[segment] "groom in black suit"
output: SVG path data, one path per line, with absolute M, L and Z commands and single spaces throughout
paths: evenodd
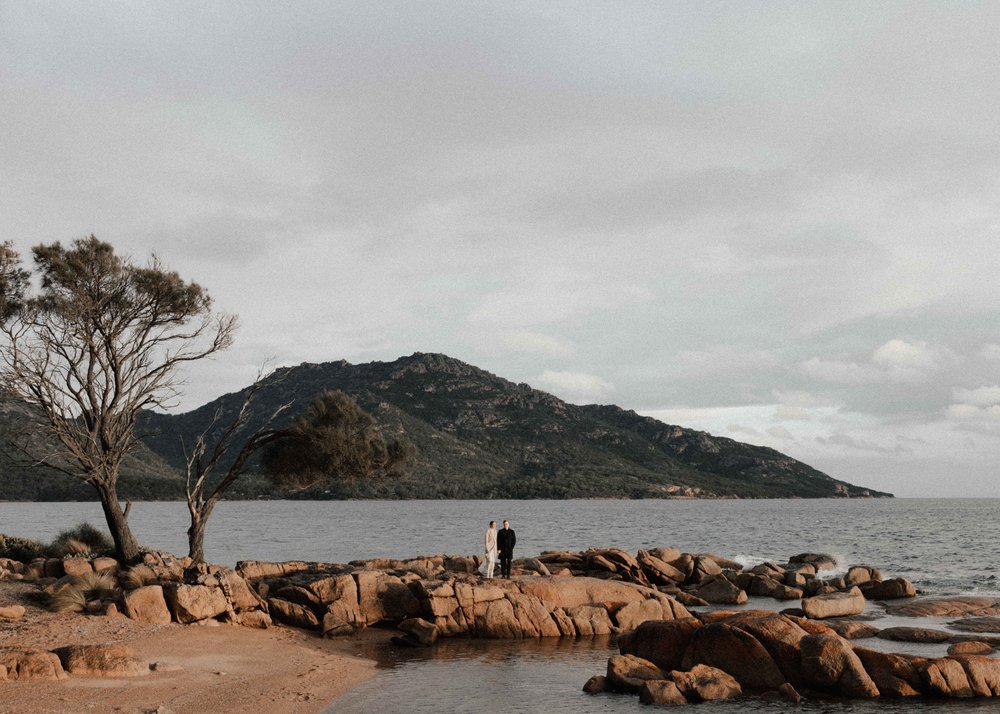
M 509 527 L 509 521 L 505 519 L 503 522 L 503 528 L 497 532 L 497 543 L 499 558 L 501 566 L 501 574 L 503 578 L 510 579 L 510 573 L 512 556 L 516 541 L 516 536 L 514 530 Z

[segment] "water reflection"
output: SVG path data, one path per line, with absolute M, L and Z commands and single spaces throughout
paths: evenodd
M 371 680 L 346 693 L 325 711 L 346 714 L 368 714 L 372 712 L 428 714 L 446 712 L 477 714 L 488 712 L 539 714 L 597 714 L 653 711 L 641 706 L 635 696 L 611 694 L 592 696 L 583 693 L 581 687 L 591 675 L 604 673 L 608 657 L 616 650 L 610 637 L 573 639 L 551 638 L 524 641 L 457 639 L 444 640 L 430 648 L 399 648 L 388 643 L 388 631 L 357 638 L 354 642 L 356 654 L 376 661 L 382 670 Z M 790 712 L 862 714 L 903 714 L 907 712 L 927 712 L 933 714 L 963 714 L 971 711 L 1000 713 L 1000 700 L 904 701 L 882 700 L 870 701 L 806 700 L 797 708 L 787 703 L 748 698 L 738 701 L 703 704 L 693 711 L 708 714 L 786 714 Z
M 620 712 L 622 703 L 611 697 L 590 697 L 581 691 L 582 684 L 593 674 L 603 673 L 614 646 L 609 636 L 581 639 L 548 638 L 522 641 L 458 639 L 445 640 L 430 648 L 397 648 L 382 640 L 358 641 L 356 650 L 358 655 L 374 659 L 383 670 L 374 678 L 341 697 L 326 711 L 333 712 L 403 712 L 426 713 L 435 712 Z M 635 698 L 625 700 L 638 707 Z

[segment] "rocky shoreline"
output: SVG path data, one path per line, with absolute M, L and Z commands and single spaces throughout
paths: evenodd
M 24 617 L 27 609 L 77 589 L 83 616 L 130 619 L 144 624 L 231 625 L 265 629 L 277 624 L 307 630 L 327 638 L 341 638 L 370 627 L 395 628 L 394 643 L 400 646 L 432 646 L 440 637 L 523 638 L 617 635 L 620 654 L 610 657 L 606 672 L 585 683 L 587 693 L 638 693 L 645 703 L 674 704 L 744 696 L 797 700 L 804 697 L 991 697 L 1000 695 L 1000 661 L 988 656 L 1000 640 L 1000 598 L 921 599 L 912 583 L 902 578 L 884 578 L 877 568 L 862 564 L 839 570 L 830 555 L 802 553 L 783 563 L 762 563 L 749 568 L 717 555 L 684 553 L 672 548 L 641 550 L 634 555 L 611 547 L 578 552 L 554 551 L 515 561 L 513 578 L 485 580 L 477 574 L 478 557 L 441 555 L 401 560 L 380 559 L 335 563 L 241 561 L 235 569 L 199 564 L 164 553 L 146 553 L 143 563 L 122 570 L 114 559 L 80 557 L 40 559 L 27 563 L 0 558 L 0 579 L 31 582 L 35 596 L 24 603 L 0 606 L 0 625 Z M 151 668 L 124 644 L 95 642 L 45 649 L 7 645 L 0 647 L 0 680 L 61 679 L 68 677 L 140 677 Z M 876 627 L 865 615 L 874 602 L 895 617 L 956 617 L 947 630 L 924 627 Z M 936 657 L 858 646 L 857 640 L 890 641 L 951 645 L 947 656 Z M 794 604 L 780 611 L 746 607 L 752 597 L 755 603 Z M 99 577 L 105 584 L 86 589 Z

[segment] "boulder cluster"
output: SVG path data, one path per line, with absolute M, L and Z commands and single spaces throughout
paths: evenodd
M 159 553 L 145 553 L 143 563 L 122 570 L 115 559 L 103 557 L 42 558 L 26 563 L 0 557 L 0 580 L 17 580 L 33 582 L 38 586 L 40 600 L 53 604 L 72 590 L 78 598 L 79 611 L 85 614 L 128 617 L 147 624 L 204 623 L 214 620 L 255 627 L 265 627 L 271 624 L 266 604 L 234 570 L 212 566 L 193 567 L 189 560 Z M 0 679 L 65 679 L 68 675 L 98 677 L 132 677 L 145 675 L 158 666 L 141 661 L 132 648 L 122 644 L 79 644 L 48 650 L 18 646 L 0 646 Z M 27 609 L 22 605 L 0 606 L 0 620 L 18 620 L 24 617 Z
M 28 580 L 40 587 L 43 600 L 51 602 L 68 590 L 77 590 L 83 600 L 82 609 L 89 614 L 121 614 L 146 624 L 193 623 L 211 619 L 254 627 L 266 627 L 271 624 L 266 602 L 232 569 L 206 564 L 193 565 L 189 558 L 178 558 L 168 553 L 146 552 L 141 563 L 121 569 L 117 560 L 107 557 L 78 557 L 37 559 L 27 563 L 0 558 L 0 579 Z
M 830 556 L 802 553 L 783 563 L 762 563 L 749 568 L 716 555 L 683 553 L 670 547 L 641 550 L 635 555 L 614 548 L 551 552 L 515 561 L 512 579 L 483 579 L 478 573 L 479 557 L 437 555 L 406 560 L 376 559 L 337 563 L 241 561 L 235 569 L 195 563 L 164 553 L 146 553 L 143 562 L 123 569 L 111 558 L 38 559 L 25 563 L 0 558 L 0 579 L 32 580 L 51 603 L 76 588 L 78 612 L 124 616 L 152 625 L 229 623 L 263 629 L 277 622 L 337 638 L 377 624 L 397 627 L 396 644 L 426 647 L 442 637 L 522 638 L 618 635 L 619 654 L 609 658 L 607 672 L 586 682 L 586 692 L 636 692 L 645 703 L 676 704 L 727 698 L 749 694 L 798 701 L 802 694 L 853 697 L 1000 696 L 1000 661 L 985 656 L 1000 639 L 909 627 L 877 628 L 854 616 L 864 613 L 867 601 L 912 598 L 917 591 L 905 578 L 884 579 L 878 569 L 858 564 L 837 575 Z M 62 678 L 67 674 L 137 676 L 150 671 L 127 647 L 116 645 L 79 645 L 47 651 L 13 647 L 0 648 L 0 678 Z M 967 618 L 952 625 L 968 633 L 1000 632 L 1000 599 L 967 597 L 941 601 L 919 600 L 887 606 L 888 612 L 905 615 L 957 615 Z M 947 657 L 888 653 L 859 646 L 853 640 L 874 636 L 894 640 L 953 643 Z M 766 610 L 689 610 L 706 604 L 743 605 L 751 595 L 801 602 L 779 613 Z M 0 620 L 23 617 L 23 605 L 0 606 Z
M 976 654 L 951 654 L 943 658 L 891 653 L 858 646 L 824 624 L 808 618 L 762 610 L 707 612 L 668 621 L 648 621 L 618 638 L 619 654 L 609 658 L 606 674 L 593 677 L 583 688 L 592 694 L 605 691 L 639 693 L 642 702 L 669 705 L 754 694 L 798 701 L 802 694 L 856 698 L 902 697 L 1000 697 L 1000 660 Z
M 476 574 L 477 558 L 434 556 L 409 560 L 366 560 L 345 564 L 240 562 L 236 569 L 266 600 L 271 617 L 282 623 L 322 632 L 327 637 L 343 636 L 376 624 L 395 624 L 403 633 L 394 640 L 400 644 L 431 644 L 438 638 L 463 635 L 490 638 L 521 638 L 604 635 L 630 630 L 645 620 L 690 616 L 682 604 L 672 597 L 646 585 L 605 578 L 568 577 L 571 573 L 552 574 L 543 564 L 533 559 L 517 561 L 514 578 L 485 580 Z
M 697 606 L 711 604 L 742 605 L 752 596 L 763 596 L 783 600 L 802 600 L 802 606 L 812 618 L 843 616 L 863 612 L 865 600 L 883 600 L 916 596 L 915 586 L 904 578 L 884 579 L 877 568 L 863 565 L 852 566 L 842 575 L 834 576 L 828 572 L 838 567 L 831 555 L 802 553 L 781 564 L 765 562 L 746 569 L 739 563 L 710 553 L 696 554 L 685 553 L 673 548 L 656 548 L 640 551 L 634 556 L 620 549 L 593 549 L 582 552 L 545 552 L 536 560 L 553 573 L 627 581 L 655 588 L 687 605 Z

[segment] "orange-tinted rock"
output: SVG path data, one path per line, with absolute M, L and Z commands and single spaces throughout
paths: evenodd
M 125 615 L 136 621 L 151 624 L 167 624 L 171 622 L 171 614 L 165 599 L 163 589 L 160 585 L 147 585 L 131 591 L 126 591 L 123 595 L 123 607 Z
M 72 675 L 104 677 L 128 677 L 143 676 L 149 674 L 149 665 L 141 660 L 133 648 L 120 644 L 103 644 L 101 645 L 74 645 L 55 649 L 65 671 Z
M 316 614 L 310 607 L 273 597 L 268 600 L 270 613 L 273 619 L 284 624 L 305 629 L 319 629 L 320 624 Z
M 257 629 L 268 629 L 272 624 L 272 620 L 269 614 L 261 610 L 250 610 L 236 613 L 233 620 L 234 623 L 242 626 Z
M 883 629 L 877 633 L 877 637 L 884 640 L 919 643 L 943 643 L 951 639 L 952 635 L 946 631 L 920 627 L 898 626 Z
M 888 697 L 912 697 L 920 695 L 923 687 L 920 671 L 915 662 L 924 662 L 923 658 L 883 652 L 855 646 L 854 651 L 869 675 L 875 683 L 881 695 Z
M 778 614 L 773 614 L 769 616 L 755 617 L 737 615 L 729 621 L 731 625 L 750 634 L 766 649 L 786 680 L 797 683 L 801 680 L 801 651 L 800 642 L 808 633 L 788 618 Z
M 821 619 L 860 614 L 865 611 L 865 599 L 858 587 L 853 587 L 849 591 L 832 593 L 802 599 L 802 607 L 807 617 L 814 619 Z
M 825 624 L 804 617 L 800 617 L 792 615 L 786 615 L 791 621 L 810 634 L 816 634 L 837 635 L 838 633 L 831 627 Z
M 228 603 L 222 589 L 200 585 L 188 585 L 176 583 L 168 583 L 164 590 L 165 598 L 177 622 L 184 624 L 212 618 L 226 612 L 228 608 Z
M 977 654 L 982 655 L 989 654 L 995 650 L 994 646 L 988 643 L 980 641 L 965 641 L 955 643 L 949 646 L 948 651 L 948 655 L 969 654 Z
M 648 551 L 642 550 L 638 550 L 637 559 L 650 581 L 656 584 L 666 584 L 679 583 L 685 581 L 685 574 L 665 561 Z
M 744 591 L 719 574 L 720 575 L 705 576 L 697 586 L 690 590 L 691 593 L 709 603 L 739 605 L 745 603 L 749 597 Z
M 726 699 L 737 697 L 742 694 L 741 686 L 735 678 L 722 669 L 701 664 L 693 666 L 688 672 L 671 671 L 669 677 L 688 701 L 710 701 Z
M 69 576 L 78 576 L 93 573 L 94 571 L 90 561 L 86 558 L 80 557 L 75 558 L 66 558 L 63 562 L 63 572 Z
M 317 564 L 300 561 L 289 561 L 280 563 L 248 560 L 250 561 L 241 561 L 237 563 L 236 571 L 244 578 L 251 581 L 266 578 L 282 577 L 299 573 L 313 571 Z
M 607 611 L 602 607 L 589 605 L 566 609 L 566 614 L 570 617 L 579 636 L 604 635 L 611 634 L 614 628 Z
M 923 599 L 890 606 L 886 608 L 889 614 L 911 617 L 939 616 L 988 615 L 1000 614 L 1000 598 L 995 597 L 963 596 L 963 597 L 928 599 Z
M 846 640 L 835 635 L 819 635 L 808 635 L 801 640 L 802 672 L 803 680 L 810 686 L 830 689 L 844 696 L 860 698 L 879 697 L 879 690 Z
M 485 608 L 483 615 L 477 615 L 475 619 L 477 633 L 481 636 L 500 639 L 522 638 L 522 629 L 514 613 L 513 605 L 506 598 L 489 602 L 484 604 Z
M 873 600 L 883 600 L 909 598 L 915 597 L 917 593 L 913 584 L 905 578 L 900 577 L 878 582 L 873 581 L 864 583 L 860 587 L 861 591 L 866 599 Z
M 652 662 L 665 671 L 677 670 L 682 668 L 684 653 L 690 643 L 693 634 L 702 625 L 696 618 L 690 617 L 681 619 L 654 621 L 649 621 L 641 624 L 632 632 L 621 635 L 618 641 L 621 654 L 632 654 Z
M 222 591 L 234 611 L 240 612 L 262 608 L 265 602 L 253 591 L 248 582 L 235 571 L 228 568 L 224 568 L 215 573 L 213 580 Z
M 869 638 L 877 635 L 881 631 L 867 622 L 851 621 L 831 621 L 828 624 L 831 629 L 844 638 L 853 640 Z
M 63 669 L 59 658 L 55 653 L 39 649 L 15 646 L 0 647 L 0 665 L 6 669 L 7 679 L 46 679 L 51 680 L 64 679 L 68 676 Z
M 560 631 L 558 626 L 551 616 L 548 609 L 536 597 L 511 592 L 507 597 L 513 606 L 514 616 L 520 624 L 523 637 L 560 637 Z
M 108 571 L 113 572 L 117 572 L 119 569 L 119 562 L 113 558 L 107 557 L 98 557 L 93 559 L 91 563 L 94 572 L 99 573 Z
M 724 623 L 712 623 L 696 629 L 684 654 L 683 667 L 688 670 L 699 664 L 708 665 L 722 670 L 733 676 L 745 688 L 760 691 L 777 688 L 786 680 L 767 650 L 753 635 Z
M 26 611 L 24 607 L 20 605 L 10 605 L 8 606 L 0 607 L 0 620 L 17 620 L 23 617 Z
M 974 693 L 962 664 L 956 659 L 947 657 L 926 660 L 919 668 L 924 689 L 930 694 L 945 697 L 966 698 L 973 697 Z
M 438 634 L 438 628 L 432 623 L 420 618 L 410 618 L 399 623 L 399 629 L 409 635 L 420 644 L 426 646 L 430 646 L 437 640 Z
M 661 680 L 665 678 L 665 673 L 653 663 L 633 655 L 613 655 L 608 660 L 606 677 L 610 688 L 620 691 L 637 693 L 645 681 L 652 680 Z
M 348 574 L 342 574 L 325 577 L 311 582 L 306 587 L 318 597 L 320 601 L 326 604 L 346 598 L 356 605 L 358 601 L 358 591 L 357 584 L 353 576 Z
M 977 655 L 960 655 L 952 658 L 960 662 L 966 674 L 969 685 L 974 695 L 982 697 L 993 697 L 1000 696 L 1000 661 L 988 657 Z
M 707 556 L 698 556 L 694 557 L 692 571 L 687 581 L 697 584 L 708 578 L 722 573 L 722 569 L 714 558 Z
M 649 705 L 664 706 L 678 706 L 688 704 L 687 700 L 674 681 L 670 680 L 651 680 L 643 683 L 639 691 L 639 698 L 641 703 Z
M 844 577 L 845 585 L 849 587 L 860 585 L 874 581 L 881 581 L 881 575 L 878 570 L 869 566 L 851 566 L 848 570 Z

